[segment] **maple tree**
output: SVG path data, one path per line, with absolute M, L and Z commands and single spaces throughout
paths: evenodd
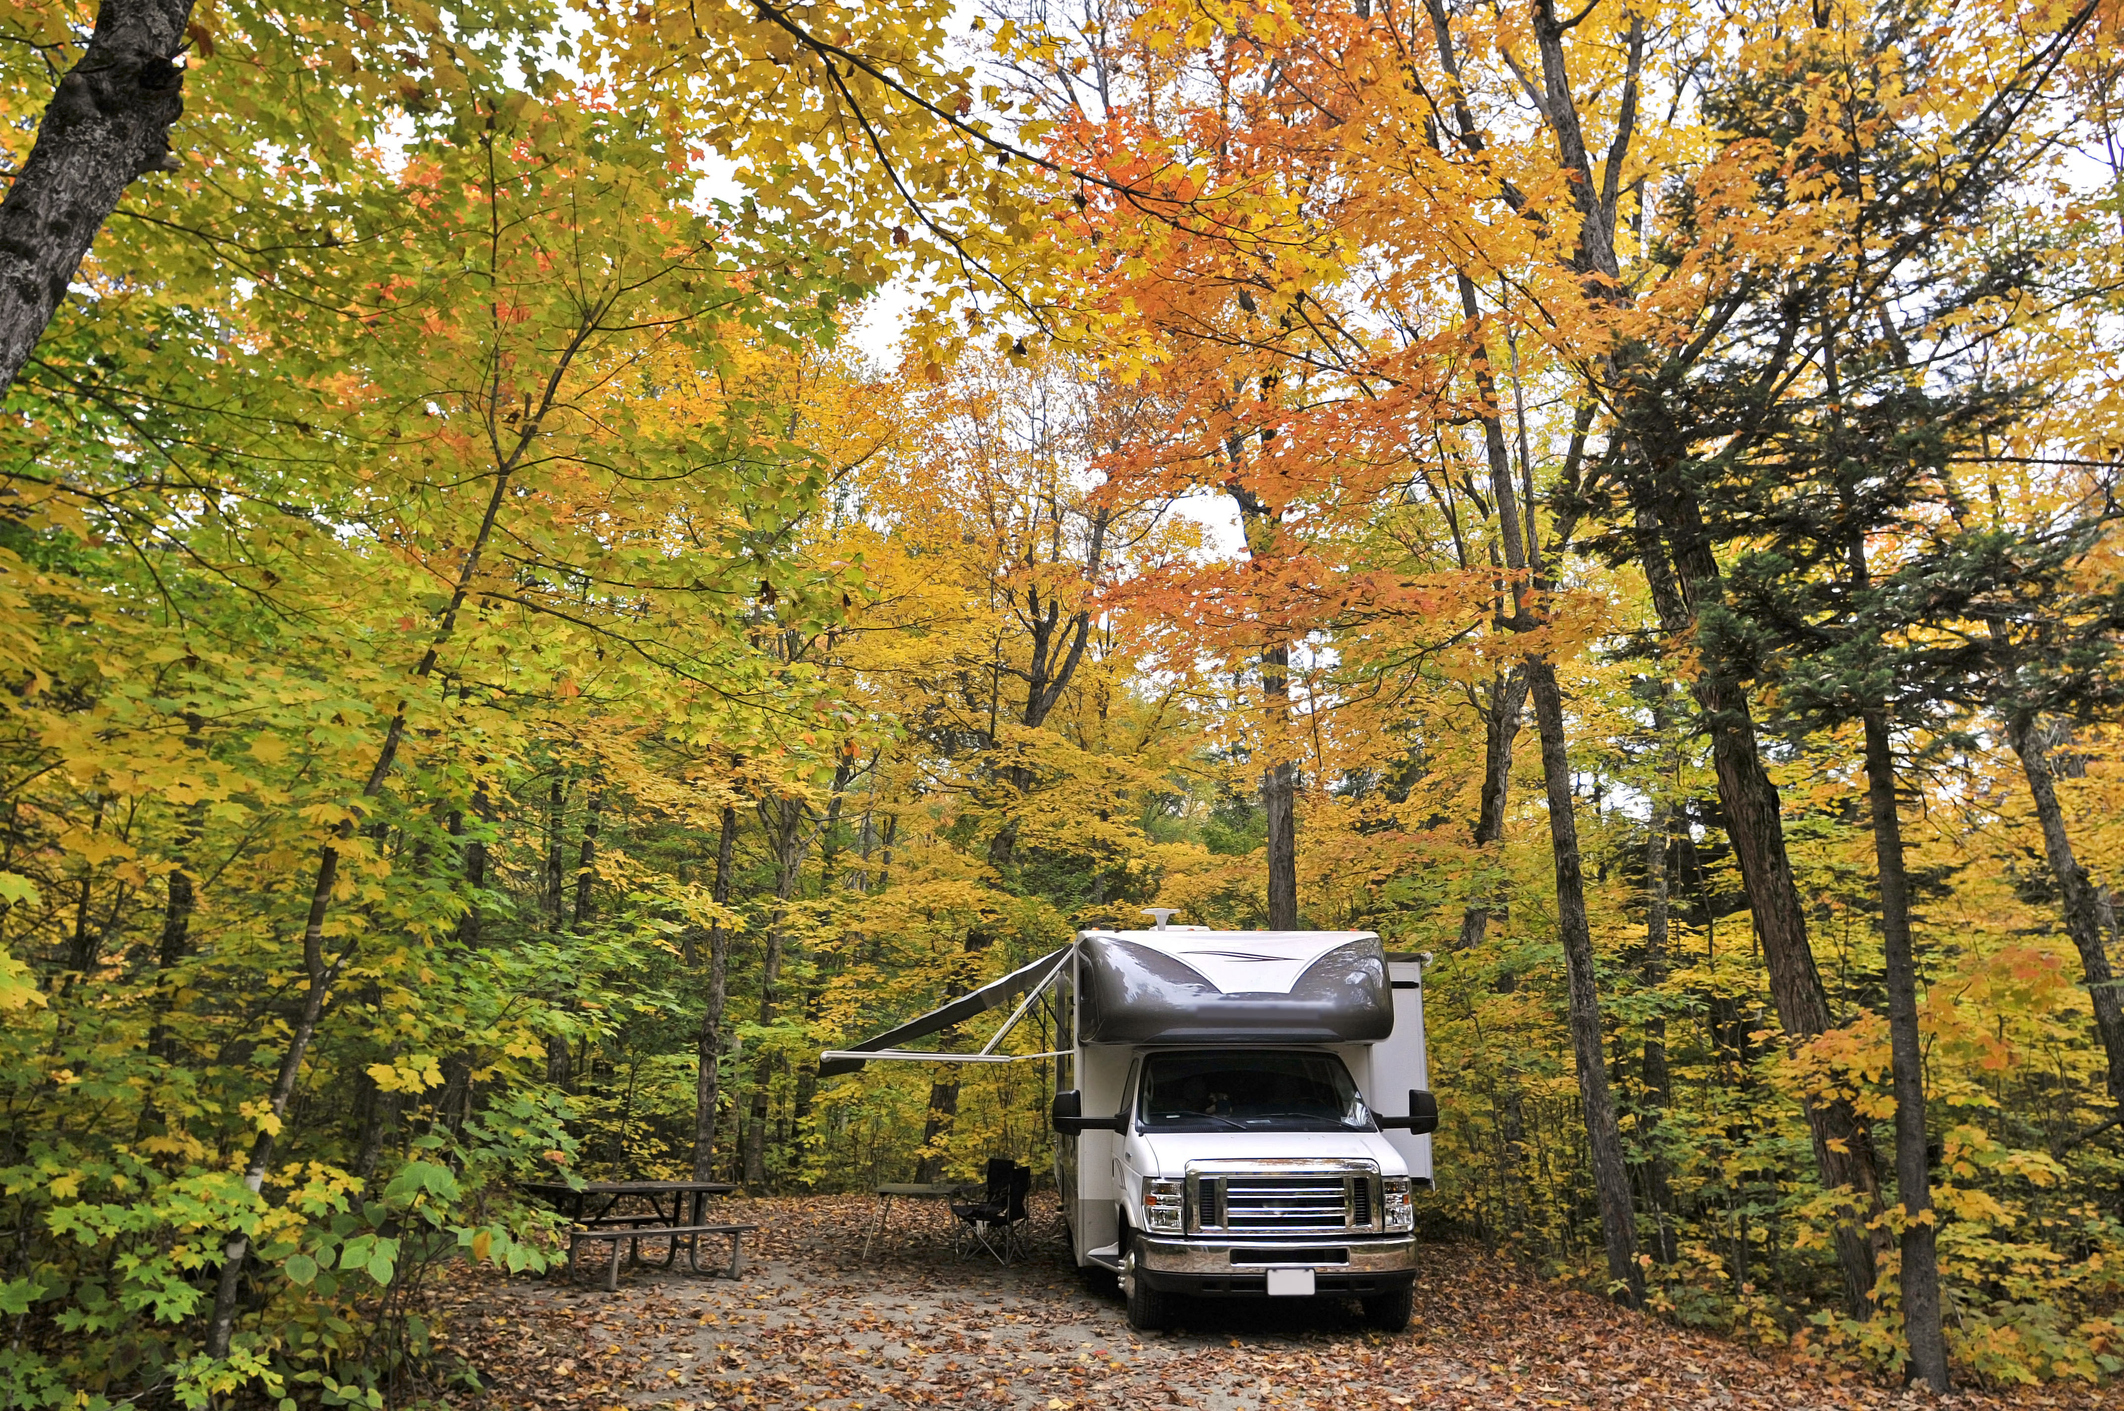
M 1745 394 L 1781 413 L 1810 361 L 1745 321 L 1752 301 L 1775 310 L 1834 253 L 1858 262 L 1863 293 L 1839 317 L 1865 321 L 1883 294 L 1879 275 L 1913 247 L 1890 229 L 1898 219 L 1970 256 L 1975 193 L 2032 189 L 2048 134 L 2075 117 L 2053 79 L 2085 45 L 2094 7 L 2061 11 L 2010 44 L 1985 39 L 1988 15 L 1925 32 L 1923 82 L 1905 67 L 1913 20 L 1830 9 L 1731 20 L 1750 36 L 1726 62 L 1719 25 L 1668 29 L 1675 51 L 1649 51 L 1650 17 L 1625 7 L 1454 13 L 1441 4 L 1416 13 L 1241 7 L 1212 16 L 1149 7 L 1123 43 L 1082 35 L 1099 66 L 1099 108 L 1023 63 L 1033 88 L 1077 115 L 1076 142 L 1126 176 L 1156 171 L 1201 212 L 1210 191 L 1220 214 L 1192 228 L 1112 226 L 1114 281 L 1141 336 L 1125 356 L 1211 399 L 1248 384 L 1267 360 L 1302 353 L 1311 412 L 1333 404 L 1328 372 L 1367 392 L 1410 384 L 1381 362 L 1381 331 L 1404 349 L 1452 314 L 1484 319 L 1481 291 L 1496 286 L 1494 321 L 1522 325 L 1568 375 L 1558 498 L 1563 526 L 1592 510 L 1608 547 L 1643 556 L 1644 588 L 1671 639 L 1700 657 L 1684 675 L 1707 713 L 1723 808 L 1785 1029 L 1799 1045 L 1833 1028 L 1765 754 L 1749 719 L 1749 661 L 1714 645 L 1727 612 L 1719 549 L 1758 530 L 1740 516 L 1710 522 L 1697 446 L 1737 460 L 1752 443 Z M 1885 1233 L 1868 1130 L 1847 1093 L 1808 1094 L 1817 1158 L 1830 1182 L 1853 1193 L 1836 1233 L 1850 1308 L 1870 1307 Z M 1293 461 L 1324 480 L 1378 467 L 1365 453 L 1437 422 L 1480 423 L 1493 467 L 1509 463 L 1485 345 L 1458 405 L 1429 411 L 1374 398 L 1371 441 L 1344 425 L 1301 446 Z M 1601 1156 L 1599 1015 L 1590 998 L 1591 954 L 1578 950 L 1574 1029 L 1614 1272 L 1620 1277 L 1632 1246 L 1616 1165 Z M 1880 142 L 1881 125 L 1852 119 L 1878 101 L 1886 131 L 1954 167 L 1930 210 L 1908 177 L 1838 176 L 1846 157 Z M 1924 1207 L 1923 1122 L 1913 1039 L 1898 1066 L 1907 1125 L 1897 1146 L 1909 1212 Z M 1737 122 L 1723 86 L 1745 84 L 1792 108 L 1788 124 L 1759 135 Z M 1700 366 L 1752 347 L 1785 363 L 1706 394 Z M 1242 322 L 1261 302 L 1232 269 L 1272 272 L 1277 328 L 1256 334 Z M 1558 831 L 1559 921 L 1567 948 L 1575 928 L 1567 836 Z M 1907 1318 L 1922 1333 L 1923 1251 L 1905 1247 Z M 2062 296 L 2089 311 L 2105 298 L 2099 275 Z M 1918 1335 L 1919 1375 L 1943 1386 L 1945 1367 Z M 2064 233 L 2081 217 L 2069 206 L 2029 215 Z M 1950 308 L 1926 308 L 1949 339 L 1969 336 Z M 1561 826 L 1571 814 L 1569 780 L 1548 813 Z M 1221 371 L 1188 365 L 1208 343 Z M 1667 109 L 1663 128 L 1646 118 L 1648 98 Z M 1504 543 L 1499 568 L 1527 570 Z M 1424 347 L 1435 393 L 1439 346 Z M 1352 499 L 1370 513 L 1382 485 Z M 1531 104 L 1532 129 L 1507 115 Z
M 177 130 L 197 158 L 224 141 L 226 181 L 202 175 L 136 225 L 146 236 L 83 269 L 90 294 L 53 324 L 14 391 L 9 432 L 10 751 L 27 772 L 13 799 L 8 912 L 24 962 L 10 961 L 10 1200 L 49 1237 L 9 1270 L 8 1308 L 39 1331 L 10 1350 L 9 1398 L 20 1405 L 162 1385 L 195 1400 L 249 1387 L 329 1396 L 340 1357 L 387 1379 L 408 1348 L 398 1300 L 447 1249 L 537 1267 L 536 1215 L 486 1211 L 496 1161 L 563 1159 L 571 1145 L 528 1060 L 581 1030 L 599 978 L 662 926 L 728 922 L 710 891 L 673 877 L 606 924 L 593 904 L 597 807 L 619 788 L 683 817 L 729 797 L 722 782 L 654 788 L 671 755 L 803 750 L 829 707 L 747 637 L 757 597 L 796 631 L 825 621 L 852 585 L 841 565 L 778 573 L 789 525 L 815 504 L 833 468 L 787 435 L 791 348 L 832 341 L 834 307 L 862 286 L 809 269 L 810 242 L 739 209 L 693 207 L 693 182 L 657 133 L 532 70 L 519 87 L 439 46 L 431 61 L 450 91 L 380 148 L 391 109 L 363 111 L 363 80 L 333 91 L 282 167 L 260 173 L 247 150 L 283 131 L 317 65 L 270 45 L 249 65 L 241 42 L 282 38 L 279 24 L 258 17 L 201 67 L 202 122 Z M 593 779 L 569 925 L 556 878 L 527 926 L 505 896 L 523 795 L 563 800 L 571 779 Z M 609 713 L 652 703 L 665 744 Z M 276 108 L 261 73 L 292 88 Z
M 513 1194 L 534 1173 L 715 1176 L 761 1191 L 838 1191 L 1046 1156 L 1046 1067 L 885 1065 L 821 1082 L 815 1059 L 1149 905 L 1210 925 L 1360 927 L 1436 957 L 1426 983 L 1443 1108 L 1433 1221 L 1660 1316 L 1896 1376 L 2106 1380 L 2118 1374 L 2124 1023 L 2116 986 L 2117 738 L 2115 13 L 2098 5 L 1868 8 L 1156 2 L 1070 21 L 998 0 L 966 53 L 928 2 L 881 5 L 192 11 L 180 118 L 160 87 L 134 147 L 166 130 L 179 167 L 142 180 L 124 142 L 105 213 L 72 225 L 71 297 L 11 280 L 0 340 L 21 354 L 1 422 L 0 695 L 1 1201 L 17 1238 L 0 1273 L 0 1382 L 12 1404 L 388 1404 L 443 1365 L 428 1292 L 452 1260 L 520 1274 L 555 1259 L 554 1217 Z M 40 116 L 100 52 L 84 6 L 8 11 L 13 229 L 74 127 Z M 845 346 L 859 304 L 896 272 L 926 292 L 895 368 Z M 1179 511 L 1215 504 L 1233 523 L 1227 543 Z M 1043 1013 L 1011 1045 L 1044 1054 Z

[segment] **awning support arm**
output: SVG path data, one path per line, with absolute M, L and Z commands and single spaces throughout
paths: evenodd
M 992 1054 L 1005 1038 L 1062 972 L 1064 967 L 1058 964 L 1054 967 L 1031 989 L 1023 1000 L 979 1052 L 983 1056 Z
M 937 1009 L 844 1049 L 822 1053 L 818 1072 L 821 1078 L 859 1071 L 870 1057 L 954 1061 L 950 1055 L 918 1052 L 899 1047 L 911 1040 L 936 1033 L 1003 1004 L 1028 988 L 1045 986 L 1073 951 L 1073 945 L 1060 948 L 1003 977 L 955 999 Z M 990 1052 L 1002 1038 L 1000 1033 L 980 1055 L 961 1055 L 992 1061 L 1007 1061 L 1017 1056 L 999 1056 Z M 1025 1012 L 1022 1004 L 1005 1025 L 1005 1033 Z

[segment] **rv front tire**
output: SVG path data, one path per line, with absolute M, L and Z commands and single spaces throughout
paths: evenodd
M 1127 1319 L 1131 1327 L 1139 1331 L 1161 1331 L 1170 1324 L 1172 1312 L 1172 1296 L 1152 1288 L 1137 1269 L 1135 1252 L 1132 1247 L 1124 1257 L 1121 1283 L 1126 1299 Z

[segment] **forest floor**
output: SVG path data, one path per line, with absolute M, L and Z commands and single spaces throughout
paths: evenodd
M 834 1197 L 731 1202 L 718 1213 L 763 1226 L 739 1281 L 643 1266 L 625 1270 L 617 1295 L 602 1289 L 600 1250 L 591 1245 L 581 1281 L 454 1277 L 442 1294 L 445 1345 L 476 1368 L 485 1390 L 441 1393 L 458 1411 L 876 1411 L 944 1403 L 1022 1411 L 1252 1411 L 1256 1408 L 1481 1408 L 1878 1408 L 1942 1404 L 1793 1356 L 1760 1354 L 1724 1338 L 1681 1330 L 1549 1282 L 1474 1246 L 1432 1245 L 1409 1332 L 1390 1337 L 1362 1328 L 1354 1305 L 1309 1300 L 1191 1303 L 1174 1333 L 1135 1334 L 1116 1294 L 1090 1291 L 1067 1260 L 1051 1201 L 1036 1209 L 1035 1252 L 1006 1270 L 989 1258 L 956 1260 L 949 1249 L 948 1213 L 935 1204 L 896 1203 L 890 1232 L 866 1261 L 859 1257 L 871 1201 Z M 2054 1386 L 1999 1394 L 1961 1392 L 1947 1404 L 1963 1409 L 2100 1406 L 2111 1392 Z

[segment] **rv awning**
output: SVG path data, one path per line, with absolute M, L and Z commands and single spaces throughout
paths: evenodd
M 871 1057 L 941 1061 L 1009 1061 L 1005 1055 L 960 1055 L 901 1052 L 901 1044 L 943 1030 L 998 1006 L 1045 980 L 1070 951 L 1066 946 L 918 1018 L 845 1049 L 822 1053 L 818 1076 L 829 1077 L 859 1071 Z

